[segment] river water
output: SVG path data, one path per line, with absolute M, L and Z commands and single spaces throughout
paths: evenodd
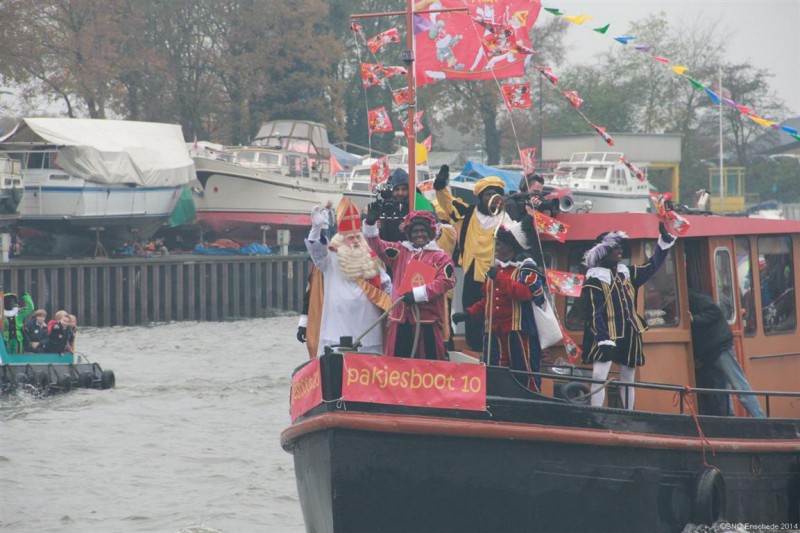
M 190 533 L 279 531 L 288 533 L 304 531 L 291 457 L 279 447 L 279 433 L 289 424 L 288 399 L 291 371 L 308 357 L 295 337 L 297 318 L 288 316 L 220 323 L 176 323 L 143 327 L 120 327 L 79 331 L 75 348 L 117 375 L 115 390 L 79 390 L 41 399 L 22 394 L 0 399 L 0 532 L 23 532 L 171 532 Z

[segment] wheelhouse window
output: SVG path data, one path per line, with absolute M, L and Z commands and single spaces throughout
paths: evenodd
M 772 236 L 758 238 L 759 276 L 761 294 L 762 320 L 765 333 L 781 333 L 795 330 L 796 326 L 795 292 L 794 281 L 794 265 L 792 259 L 792 244 L 790 236 Z
M 735 317 L 736 307 L 733 295 L 733 285 L 732 264 L 730 251 L 725 248 L 717 248 L 714 252 L 715 276 L 714 282 L 716 286 L 716 303 L 722 310 L 726 319 L 729 324 L 735 322 Z
M 667 255 L 663 265 L 643 287 L 645 304 L 644 318 L 649 327 L 672 327 L 679 324 L 679 302 L 677 286 L 677 271 L 674 252 Z M 645 247 L 647 256 L 652 256 L 656 242 L 648 242 Z
M 742 308 L 742 324 L 744 334 L 750 336 L 755 334 L 757 329 L 757 317 L 754 293 L 753 288 L 753 278 L 751 256 L 751 249 L 749 240 L 744 237 L 736 237 L 736 259 L 737 277 L 739 289 L 739 295 Z

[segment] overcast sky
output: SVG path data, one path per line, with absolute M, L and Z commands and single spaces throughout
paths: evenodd
M 542 0 L 543 7 L 558 8 L 566 15 L 576 16 L 584 13 L 595 18 L 582 26 L 570 25 L 565 42 L 571 50 L 566 58 L 569 63 L 584 62 L 596 54 L 606 52 L 609 48 L 624 46 L 613 40 L 614 36 L 624 35 L 631 22 L 664 11 L 671 27 L 681 27 L 699 21 L 704 24 L 720 21 L 720 28 L 731 36 L 727 48 L 727 62 L 749 62 L 752 66 L 770 71 L 775 76 L 769 80 L 773 89 L 790 110 L 784 117 L 764 117 L 778 121 L 800 115 L 800 0 L 558 0 Z M 591 29 L 611 23 L 608 34 L 600 35 Z M 542 10 L 538 20 L 545 22 L 554 15 Z M 697 80 L 707 85 L 716 80 Z

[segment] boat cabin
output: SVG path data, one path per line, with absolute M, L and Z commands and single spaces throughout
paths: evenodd
M 688 288 L 696 288 L 709 294 L 725 312 L 734 335 L 734 344 L 740 364 L 754 390 L 797 392 L 800 387 L 800 334 L 797 323 L 797 312 L 800 302 L 795 288 L 800 280 L 800 221 L 768 220 L 718 216 L 685 216 L 691 225 L 687 235 L 678 239 L 661 270 L 637 293 L 639 313 L 650 327 L 644 335 L 646 364 L 638 369 L 636 381 L 695 386 L 695 369 L 688 309 Z M 558 219 L 570 226 L 566 244 L 543 240 L 542 261 L 550 268 L 584 274 L 582 257 L 600 231 L 623 230 L 630 236 L 631 257 L 624 261 L 629 264 L 643 264 L 655 246 L 658 220 L 653 215 L 629 213 L 590 214 L 561 214 Z M 583 328 L 577 298 L 556 296 L 556 311 L 570 336 L 581 346 Z M 675 413 L 674 392 L 643 389 L 637 391 L 637 410 Z M 800 418 L 800 405 L 789 397 L 758 396 L 770 417 Z M 550 349 L 544 360 L 551 363 L 567 356 L 561 346 Z M 554 387 L 551 380 L 544 380 L 545 389 Z M 745 412 L 737 403 L 736 413 L 743 416 Z

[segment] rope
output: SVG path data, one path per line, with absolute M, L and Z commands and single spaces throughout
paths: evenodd
M 361 334 L 358 338 L 353 341 L 353 348 L 356 349 L 360 346 L 361 340 L 376 326 L 384 320 L 395 306 L 402 301 L 402 297 L 394 301 L 390 307 L 382 314 L 380 316 L 374 323 L 370 325 L 368 329 Z
M 673 397 L 673 405 L 677 406 L 682 397 L 683 403 L 690 412 L 695 423 L 699 435 L 701 439 L 703 463 L 706 468 L 715 468 L 706 461 L 706 444 L 711 449 L 712 455 L 715 455 L 715 451 L 713 445 L 705 435 L 700 424 L 697 411 L 694 402 L 692 398 L 695 393 L 693 389 L 685 385 L 683 391 L 676 392 Z M 681 392 L 685 393 L 682 396 Z

